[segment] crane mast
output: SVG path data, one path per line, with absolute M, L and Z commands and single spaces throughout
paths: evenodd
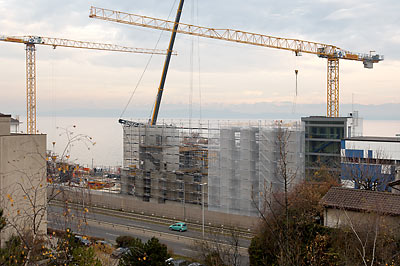
M 176 34 L 178 27 L 183 7 L 184 1 L 185 0 L 180 0 L 179 6 L 177 12 L 176 17 L 173 28 L 169 45 L 168 51 L 164 65 L 161 79 L 154 108 L 152 117 L 151 121 L 151 125 L 156 125 L 157 118 L 164 88 L 170 61 L 171 57 L 171 53 L 174 45 Z
M 26 107 L 27 113 L 27 134 L 34 134 L 37 132 L 36 129 L 36 62 L 36 48 L 34 44 L 27 44 L 26 47 L 26 94 L 27 100 L 26 98 L 27 109 Z
M 217 29 L 187 24 L 183 23 L 179 23 L 176 32 L 180 33 L 203 37 L 259 46 L 285 50 L 291 51 L 298 55 L 302 53 L 314 54 L 321 58 L 327 58 L 327 117 L 335 117 L 339 116 L 339 60 L 343 59 L 363 62 L 365 68 L 373 69 L 373 64 L 378 62 L 384 60 L 383 56 L 376 54 L 364 54 L 351 52 L 333 45 L 303 40 L 277 37 L 238 30 L 228 29 Z M 89 17 L 120 23 L 144 27 L 161 30 L 173 31 L 174 22 L 166 20 L 107 9 L 95 7 L 91 7 Z
M 79 41 L 67 39 L 35 36 L 0 36 L 0 41 L 19 43 L 25 44 L 26 56 L 26 98 L 27 110 L 27 134 L 36 134 L 37 131 L 36 126 L 36 65 L 36 45 L 47 45 L 55 48 L 59 46 L 62 47 L 76 48 L 96 50 L 113 51 L 132 53 L 153 54 L 163 55 L 167 54 L 174 55 L 178 54 L 174 51 L 170 50 L 170 51 L 155 49 L 139 48 L 135 48 L 123 46 L 93 42 Z

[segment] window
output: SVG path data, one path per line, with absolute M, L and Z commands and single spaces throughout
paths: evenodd
M 240 148 L 240 132 L 235 132 L 235 144 L 236 148 Z
M 193 181 L 196 182 L 201 182 L 202 177 L 203 176 L 199 174 L 195 174 L 193 177 Z

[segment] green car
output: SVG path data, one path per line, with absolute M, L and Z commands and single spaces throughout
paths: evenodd
M 183 231 L 187 231 L 187 227 L 185 223 L 182 222 L 178 222 L 174 224 L 169 226 L 170 231 L 171 230 L 183 232 Z

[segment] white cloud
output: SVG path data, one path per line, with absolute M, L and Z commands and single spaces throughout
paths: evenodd
M 310 0 L 296 1 L 249 0 L 245 2 L 237 0 L 198 0 L 198 17 L 191 17 L 192 1 L 186 1 L 182 22 L 198 21 L 202 25 L 213 27 L 232 28 L 283 37 L 288 37 L 333 44 L 357 52 L 367 52 L 373 50 L 385 54 L 386 60 L 380 63 L 371 71 L 364 70 L 361 62 L 340 62 L 341 101 L 348 102 L 352 92 L 363 92 L 362 103 L 400 102 L 398 94 L 400 65 L 398 19 L 400 4 L 398 0 L 365 1 L 329 0 L 314 1 Z M 198 84 L 201 84 L 203 103 L 254 103 L 264 101 L 294 101 L 294 69 L 299 69 L 299 83 L 297 103 L 324 103 L 326 95 L 326 60 L 313 55 L 304 54 L 297 59 L 291 52 L 215 40 L 194 38 L 195 53 L 191 54 L 192 37 L 178 35 L 175 48 L 180 55 L 172 58 L 163 101 L 167 103 L 180 103 L 188 101 L 191 73 L 194 78 L 194 90 L 198 94 Z M 0 12 L 1 34 L 19 35 L 31 34 L 117 44 L 135 47 L 146 47 L 153 48 L 160 35 L 159 31 L 97 20 L 88 18 L 90 5 L 163 18 L 167 18 L 174 0 L 127 1 L 83 0 L 62 1 L 38 0 L 30 2 L 20 0 L 0 1 Z M 98 52 L 61 48 L 54 51 L 48 47 L 38 48 L 38 91 L 41 99 L 46 99 L 51 90 L 52 79 L 57 85 L 57 95 L 61 106 L 63 98 L 71 102 L 76 97 L 88 104 L 90 96 L 100 106 L 116 107 L 124 105 L 147 63 L 148 56 Z M 25 83 L 24 53 L 22 45 L 0 43 L 0 87 L 10 86 L 23 94 Z M 154 56 L 134 99 L 136 105 L 152 105 L 160 78 L 164 57 Z M 16 94 L 8 93 L 0 96 L 0 106 L 4 106 L 10 98 L 16 99 Z M 169 39 L 169 33 L 165 33 L 157 48 L 166 49 Z M 21 97 L 21 113 L 23 113 L 25 97 Z M 57 71 L 50 71 L 52 63 Z M 190 64 L 193 60 L 193 74 Z

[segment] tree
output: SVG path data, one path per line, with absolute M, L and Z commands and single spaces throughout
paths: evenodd
M 1 250 L 3 259 L 19 258 L 17 265 L 28 265 L 35 264 L 53 256 L 53 252 L 57 247 L 53 245 L 51 240 L 47 235 L 47 212 L 49 203 L 61 195 L 67 195 L 61 187 L 47 182 L 47 174 L 48 158 L 45 152 L 45 137 L 38 135 L 26 136 L 22 135 L 17 137 L 15 143 L 10 144 L 11 149 L 6 162 L 2 169 L 1 177 L 3 181 L 1 191 L 2 198 L 0 203 L 4 211 L 5 217 L 0 218 L 0 226 L 10 238 L 5 244 L 7 248 Z M 66 205 L 65 212 L 66 227 L 68 222 L 71 228 L 71 219 L 74 215 L 70 213 L 70 208 Z M 88 212 L 86 206 L 83 210 L 84 215 Z M 70 202 L 66 197 L 64 203 Z M 67 145 L 71 145 L 72 141 Z
M 125 236 L 119 236 L 116 238 L 116 242 L 118 247 L 125 247 L 136 246 L 140 246 L 142 245 L 142 241 L 138 238 L 130 236 L 123 235 Z
M 249 248 L 250 264 L 253 265 L 334 265 L 335 257 L 328 250 L 330 249 L 329 238 L 331 229 L 322 226 L 320 220 L 322 213 L 322 208 L 319 204 L 319 201 L 333 183 L 329 182 L 319 183 L 312 183 L 304 181 L 293 188 L 287 195 L 288 204 L 286 209 L 284 205 L 277 203 L 272 203 L 267 213 L 261 214 L 262 222 L 258 234 L 253 238 Z M 274 193 L 273 199 L 283 198 L 285 196 L 278 193 Z M 319 264 L 323 261 L 326 264 Z
M 122 257 L 120 261 L 119 265 L 127 265 L 137 266 L 141 265 L 162 266 L 166 265 L 165 261 L 170 257 L 168 253 L 167 246 L 160 243 L 158 239 L 153 237 L 144 244 L 139 238 L 134 239 L 133 237 L 129 242 L 128 238 L 125 238 L 124 242 L 120 242 L 128 245 L 125 247 L 129 247 L 129 252 Z
M 240 250 L 241 248 L 239 244 L 240 237 L 240 233 L 237 229 L 233 228 L 229 228 L 227 234 L 222 234 L 219 231 L 209 232 L 207 239 L 200 240 L 195 243 L 194 249 L 199 251 L 200 256 L 200 260 L 204 262 L 205 265 L 214 266 L 222 266 L 226 265 L 233 266 L 237 266 L 242 265 L 243 261 L 243 256 Z
M 370 157 L 364 158 L 363 154 L 360 154 L 355 152 L 352 154 L 346 154 L 346 157 L 342 157 L 342 180 L 348 180 L 353 182 L 355 187 L 361 189 L 368 190 L 387 191 L 389 188 L 388 183 L 394 180 L 394 161 L 389 159 L 385 155 L 383 151 L 376 151 L 372 159 L 372 154 Z
M 379 212 L 379 205 L 376 205 L 377 211 L 373 212 L 361 212 L 355 215 L 344 209 L 341 209 L 345 220 L 341 226 L 335 230 L 335 234 L 331 238 L 332 245 L 338 255 L 340 265 L 362 265 L 366 266 L 379 265 L 400 265 L 400 254 L 399 250 L 400 240 L 400 228 L 398 224 L 394 224 L 391 219 Z
M 2 197 L 0 203 L 4 211 L 4 216 L 6 224 L 4 228 L 4 236 L 10 238 L 14 235 L 19 238 L 22 248 L 20 249 L 23 254 L 24 262 L 19 265 L 33 263 L 41 258 L 41 251 L 46 235 L 46 225 L 47 221 L 46 210 L 47 206 L 46 193 L 46 167 L 45 138 L 41 136 L 22 136 L 16 136 L 14 143 L 9 143 L 10 151 L 7 157 L 7 162 L 2 165 L 3 172 L 1 174 L 2 182 L 1 193 Z M 20 242 L 13 239 L 13 245 Z
M 3 211 L 4 210 L 0 209 L 0 233 L 2 230 L 6 225 L 6 220 L 3 216 Z
M 26 261 L 26 249 L 24 249 L 21 241 L 19 237 L 13 236 L 8 240 L 6 242 L 4 248 L 1 248 L 0 253 L 0 265 L 23 265 Z
M 282 226 L 286 221 L 286 212 L 284 207 L 278 204 L 272 211 L 264 215 L 259 231 L 253 239 L 249 248 L 250 265 L 286 265 L 287 260 L 295 265 L 342 265 L 346 266 L 361 265 L 367 266 L 378 265 L 400 265 L 400 226 L 393 224 L 391 219 L 384 216 L 378 212 L 374 213 L 368 212 L 359 216 L 350 214 L 344 209 L 342 210 L 348 225 L 343 225 L 338 228 L 329 228 L 321 225 L 321 217 L 323 209 L 319 202 L 322 197 L 335 182 L 328 180 L 320 183 L 305 181 L 297 185 L 288 195 L 289 209 L 289 230 L 286 235 L 289 240 L 289 256 L 283 258 L 282 249 L 287 248 L 282 245 L 282 230 L 286 230 L 287 226 Z M 375 207 L 379 210 L 379 206 Z
M 319 177 L 319 182 L 303 180 L 299 182 L 300 178 L 296 164 L 292 163 L 298 155 L 291 152 L 291 131 L 278 125 L 276 132 L 276 161 L 275 182 L 270 185 L 266 183 L 261 194 L 261 204 L 253 200 L 254 205 L 261 217 L 261 223 L 258 234 L 254 237 L 249 248 L 250 265 L 317 265 L 322 261 L 328 262 L 334 260 L 326 251 L 330 246 L 325 240 L 325 236 L 329 230 L 320 225 L 322 210 L 319 201 L 332 185 L 337 185 L 337 180 L 326 175 Z
M 277 122 L 274 134 L 271 140 L 265 140 L 271 144 L 269 146 L 273 145 L 274 159 L 275 164 L 274 169 L 274 176 L 270 181 L 265 180 L 263 190 L 260 194 L 261 203 L 255 200 L 256 196 L 253 197 L 254 206 L 258 211 L 267 227 L 266 227 L 274 236 L 277 245 L 273 250 L 274 254 L 280 254 L 281 261 L 282 265 L 292 265 L 297 263 L 291 254 L 292 250 L 290 246 L 294 242 L 290 242 L 290 211 L 289 192 L 297 181 L 297 169 L 296 165 L 291 163 L 294 158 L 294 154 L 289 151 L 289 144 L 291 137 L 291 133 L 289 129 L 282 126 L 282 122 Z
M 400 233 L 399 226 L 386 226 L 381 216 L 377 216 L 373 221 L 365 223 L 365 219 L 349 217 L 350 221 L 349 226 L 338 228 L 330 228 L 322 226 L 323 207 L 319 203 L 330 187 L 339 185 L 339 180 L 331 168 L 321 165 L 314 168 L 313 175 L 302 182 L 293 182 L 295 172 L 291 171 L 286 150 L 288 138 L 284 129 L 278 136 L 278 151 L 276 179 L 280 181 L 281 189 L 277 190 L 270 186 L 265 185 L 261 200 L 262 204 L 255 200 L 253 201 L 260 214 L 261 220 L 259 231 L 253 239 L 249 248 L 250 265 L 348 265 L 362 265 L 366 266 L 379 265 L 400 265 Z M 379 187 L 378 182 L 385 180 L 377 178 L 377 173 L 372 172 L 370 165 L 366 167 L 351 168 L 359 171 L 351 174 L 354 181 L 368 189 L 375 189 Z M 368 163 L 389 165 L 389 161 L 381 160 L 369 161 L 352 159 L 351 163 Z
M 82 244 L 75 236 L 76 236 L 71 230 L 67 229 L 66 231 L 59 236 L 56 246 L 52 248 L 47 250 L 45 254 L 48 259 L 49 257 L 49 265 L 68 265 L 91 266 L 99 266 L 101 265 L 100 261 L 96 258 L 95 253 L 93 247 L 87 247 Z

